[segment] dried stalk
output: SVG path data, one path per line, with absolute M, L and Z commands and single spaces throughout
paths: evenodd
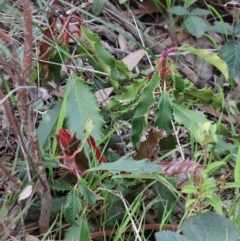
M 32 19 L 31 4 L 30 0 L 22 0 L 23 13 L 25 26 L 24 41 L 24 53 L 22 65 L 19 62 L 19 60 L 16 54 L 16 49 L 9 36 L 7 35 L 0 29 L 0 37 L 6 44 L 12 55 L 10 62 L 10 64 L 15 73 L 9 68 L 7 71 L 12 79 L 17 90 L 18 102 L 18 108 L 22 126 L 23 126 L 28 143 L 28 147 L 26 147 L 16 122 L 10 115 L 14 116 L 14 113 L 9 113 L 10 109 L 6 100 L 3 105 L 15 136 L 21 148 L 21 150 L 26 161 L 30 163 L 37 176 L 37 192 L 40 194 L 42 205 L 39 221 L 39 229 L 41 234 L 45 233 L 49 228 L 51 208 L 51 195 L 46 173 L 45 169 L 44 169 L 37 135 L 32 116 L 33 110 L 32 105 L 28 105 L 29 99 L 28 100 L 29 85 L 32 63 L 32 42 L 33 38 L 32 33 Z M 6 63 L 1 56 L 0 61 L 6 67 Z M 2 91 L 0 91 L 0 100 L 4 98 Z

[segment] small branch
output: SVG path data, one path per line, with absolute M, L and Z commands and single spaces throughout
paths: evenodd
M 116 234 L 118 231 L 118 229 L 111 229 L 113 230 L 108 230 L 93 232 L 89 234 L 90 238 L 95 239 L 93 238 L 98 238 L 106 236 L 110 236 Z M 146 231 L 147 230 L 159 230 L 161 224 L 146 224 L 141 226 L 141 229 Z M 163 228 L 165 230 L 170 230 L 175 231 L 177 230 L 179 226 L 178 225 L 170 224 L 166 224 L 168 225 L 164 225 Z M 131 226 L 124 231 L 124 233 L 128 233 L 132 231 L 133 230 Z
M 132 34 L 134 38 L 141 42 L 141 38 L 135 26 L 128 21 L 126 21 L 126 17 L 110 2 L 111 1 L 106 0 L 104 1 L 105 5 L 105 8 L 112 16 L 118 20 L 126 31 Z M 147 34 L 145 34 L 145 37 L 149 43 L 150 46 L 155 54 L 160 53 L 164 50 L 164 46 L 162 46 L 157 42 L 150 36 Z
M 24 124 L 24 128 L 26 132 L 29 144 L 30 155 L 29 156 L 32 162 L 33 168 L 38 175 L 38 188 L 41 194 L 41 204 L 42 206 L 39 221 L 39 228 L 40 234 L 46 233 L 49 228 L 50 219 L 51 211 L 51 195 L 50 188 L 48 183 L 46 171 L 44 168 L 38 139 L 34 123 L 31 117 L 33 110 L 31 104 L 27 107 L 26 103 L 26 99 L 28 99 L 28 94 L 26 90 L 23 90 L 19 100 L 19 112 Z M 24 85 L 28 86 L 31 72 L 32 58 L 32 38 L 33 40 L 32 31 L 32 15 L 31 4 L 30 0 L 22 0 L 23 13 L 24 17 L 25 28 L 24 43 L 24 52 L 22 68 L 22 75 L 24 79 Z M 17 92 L 20 93 L 20 91 Z
M 0 30 L 0 39 L 2 39 L 4 43 L 9 44 L 11 43 L 11 39 L 1 28 Z
M 2 169 L 2 171 L 6 174 L 8 178 L 20 188 L 24 187 L 23 186 L 23 184 L 20 180 L 13 176 L 12 175 L 8 169 L 2 164 L 1 157 L 0 159 L 0 169 Z
M 29 84 L 30 76 L 31 75 L 32 59 L 33 38 L 32 29 L 32 15 L 31 2 L 28 0 L 22 0 L 23 12 L 24 21 L 25 25 L 24 38 L 24 52 L 23 56 L 22 73 L 24 77 L 25 84 Z
M 15 118 L 11 111 L 11 110 L 7 102 L 3 102 L 3 107 L 8 119 L 8 121 L 11 127 L 15 137 L 21 147 L 24 146 L 24 143 L 21 137 L 21 135 Z M 1 88 L 0 89 L 0 100 L 4 99 L 4 95 Z M 23 155 L 24 157 L 24 153 L 23 153 L 25 150 L 23 152 L 23 148 L 20 148 Z
M 21 89 L 27 89 L 38 88 L 34 86 L 20 86 L 16 88 L 11 91 L 6 95 L 5 96 L 2 100 L 1 98 L 0 105 L 1 105 L 14 93 Z

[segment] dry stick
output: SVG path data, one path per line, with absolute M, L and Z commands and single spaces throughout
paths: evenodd
M 13 176 L 10 172 L 2 163 L 1 158 L 0 159 L 0 169 L 2 169 L 2 170 L 10 180 L 14 183 L 20 188 L 24 187 L 23 186 L 23 183 L 17 178 Z
M 40 234 L 46 233 L 49 228 L 51 209 L 51 196 L 50 189 L 47 178 L 46 171 L 43 166 L 42 158 L 37 135 L 34 123 L 31 118 L 32 108 L 30 104 L 28 109 L 26 107 L 26 102 L 24 102 L 24 106 L 21 104 L 22 110 L 19 105 L 20 114 L 23 119 L 24 125 L 30 145 L 31 157 L 32 157 L 33 165 L 38 175 L 39 185 L 38 189 L 40 189 L 42 193 L 41 198 L 41 204 L 42 206 L 39 221 L 39 228 Z M 32 13 L 31 4 L 30 0 L 22 0 L 23 13 L 25 26 L 24 43 L 24 52 L 22 68 L 22 74 L 24 78 L 24 84 L 28 86 L 30 78 L 32 61 L 32 42 L 33 38 L 32 33 Z M 24 91 L 25 96 L 23 97 L 28 98 L 27 93 L 28 91 Z
M 26 160 L 29 160 L 32 165 L 33 170 L 38 174 L 38 193 L 42 193 L 41 194 L 42 207 L 39 220 L 39 227 L 40 233 L 46 232 L 49 228 L 51 204 L 51 195 L 46 173 L 45 169 L 44 169 L 40 150 L 37 136 L 33 121 L 31 117 L 32 111 L 32 105 L 27 108 L 28 98 L 28 92 L 25 88 L 17 91 L 19 112 L 21 119 L 23 125 L 30 144 L 29 149 L 29 155 L 21 138 L 20 132 L 16 132 L 16 124 L 12 127 L 15 135 L 20 144 L 22 151 Z M 24 11 L 25 32 L 24 41 L 24 46 L 23 69 L 19 63 L 19 60 L 16 54 L 15 47 L 11 40 L 11 38 L 0 29 L 0 37 L 6 44 L 6 45 L 12 54 L 11 64 L 14 66 L 15 74 L 15 78 L 13 78 L 14 83 L 16 88 L 23 86 L 28 86 L 30 77 L 32 60 L 32 26 L 31 9 L 31 5 L 29 0 L 22 0 L 22 3 Z M 10 114 L 7 115 L 10 123 Z M 4 102 L 5 105 L 8 102 Z
M 2 103 L 4 102 L 15 92 L 16 92 L 21 89 L 29 89 L 38 88 L 34 86 L 20 86 L 18 87 L 17 88 L 10 91 L 4 98 L 0 100 L 0 105 L 4 104 Z
M 118 229 L 114 229 L 112 230 L 108 230 L 93 232 L 89 234 L 90 238 L 98 238 L 106 236 L 110 236 L 117 233 L 118 231 Z M 159 230 L 160 224 L 144 224 L 146 225 L 142 225 L 141 228 L 142 229 L 146 231 L 147 230 Z M 163 226 L 163 229 L 168 230 L 176 231 L 178 229 L 178 225 L 174 225 L 168 224 Z M 125 233 L 133 231 L 131 226 L 130 228 L 128 228 L 124 231 Z
M 129 32 L 139 41 L 141 41 L 139 34 L 135 26 L 128 21 L 125 20 L 126 18 L 114 5 L 107 0 L 105 0 L 104 2 L 105 4 L 105 8 L 110 11 L 108 12 L 111 14 L 121 23 L 125 30 Z M 147 34 L 145 34 L 145 37 L 150 45 L 150 46 L 155 54 L 163 53 L 161 52 L 164 50 L 164 46 L 159 46 L 161 45 L 152 39 L 152 37 Z M 147 44 L 146 42 L 145 44 Z

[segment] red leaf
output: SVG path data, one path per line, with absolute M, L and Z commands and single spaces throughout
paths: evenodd
M 202 165 L 193 161 L 189 160 L 177 159 L 178 160 L 173 160 L 169 162 L 156 162 L 156 164 L 160 166 L 164 172 L 164 174 L 169 176 L 176 175 L 177 175 L 177 188 L 181 189 L 189 178 L 192 173 L 194 174 L 194 183 L 198 185 L 201 180 L 200 170 L 202 169 Z
M 45 73 L 45 80 L 48 76 L 49 72 L 48 65 L 45 61 L 49 60 L 48 59 L 49 54 L 51 46 L 51 44 L 49 43 L 53 38 L 53 34 L 55 31 L 56 21 L 56 17 L 54 12 L 52 11 L 48 13 L 48 16 L 49 28 L 46 28 L 43 33 L 43 40 L 39 42 L 40 54 L 39 61 Z
M 90 135 L 87 140 L 89 145 L 94 152 L 96 157 L 101 165 L 101 163 L 106 163 L 107 161 L 105 157 L 103 155 L 101 151 L 97 146 L 95 141 L 93 137 Z
M 69 147 L 70 142 L 72 137 L 71 138 L 71 134 L 66 130 L 67 129 L 61 128 L 59 132 L 59 138 L 60 142 L 64 149 L 68 149 Z

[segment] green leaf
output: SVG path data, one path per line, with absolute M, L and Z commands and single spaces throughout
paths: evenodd
M 48 79 L 50 78 L 54 80 L 57 83 L 55 84 L 59 84 L 59 82 L 61 79 L 61 64 L 68 60 L 69 56 L 69 51 L 67 46 L 63 45 L 60 47 L 59 45 L 58 48 L 54 55 L 49 57 L 48 61 L 49 61 L 48 67 L 49 71 L 49 74 Z
M 115 99 L 119 101 L 122 105 L 125 105 L 135 100 L 138 96 L 138 94 L 139 92 L 146 83 L 146 78 L 142 78 L 144 79 L 139 79 L 135 80 L 133 84 L 129 86 L 126 87 L 123 94 L 116 97 Z
M 87 200 L 89 204 L 95 205 L 98 200 L 100 200 L 104 199 L 100 196 L 96 194 L 90 189 L 89 189 L 87 185 L 88 185 L 86 181 L 84 179 L 80 179 L 82 180 L 79 180 L 79 186 L 78 184 L 79 189 L 81 192 L 81 193 L 86 200 Z
M 201 112 L 197 110 L 193 110 L 187 109 L 175 103 L 172 104 L 172 105 L 174 109 L 173 115 L 177 123 L 182 124 L 190 131 L 192 125 L 194 124 L 194 128 L 198 128 L 198 123 L 202 123 L 203 124 L 208 121 L 207 120 L 206 116 Z
M 119 92 L 118 87 L 118 82 L 126 78 L 130 78 L 130 72 L 128 68 L 123 62 L 118 60 L 111 55 L 105 48 L 102 44 L 100 38 L 95 34 L 86 28 L 82 26 L 82 31 L 87 41 L 87 45 L 85 42 L 81 41 L 80 44 L 80 53 L 85 56 L 88 60 L 89 63 L 94 69 L 108 74 L 109 76 L 110 81 L 115 90 Z
M 182 193 L 193 194 L 195 194 L 198 190 L 198 188 L 191 185 L 185 185 L 182 189 Z
M 189 86 L 185 88 L 184 92 L 184 96 L 185 100 L 197 100 L 202 104 L 207 106 L 211 105 L 215 108 L 213 109 L 220 109 L 222 105 L 222 100 L 221 96 L 218 95 L 213 93 L 213 91 L 209 88 L 206 87 L 202 89 L 197 89 L 195 85 L 189 82 L 188 85 Z
M 50 121 L 47 123 L 43 120 L 41 120 L 39 125 L 37 129 L 38 140 L 39 140 L 40 145 L 42 145 L 43 149 L 46 149 L 47 147 L 47 141 L 55 132 L 56 125 L 59 115 L 61 109 L 62 101 L 58 101 L 52 108 L 47 111 L 47 113 L 50 117 Z
M 66 231 L 64 238 L 64 240 L 69 241 L 80 241 L 80 237 L 79 239 L 81 231 L 79 227 L 80 226 L 77 226 L 73 225 L 75 226 L 70 226 Z M 88 240 L 90 241 L 90 238 L 86 239 L 86 241 Z
M 220 57 L 215 54 L 208 51 L 204 49 L 198 49 L 185 45 L 181 47 L 180 46 L 179 51 L 185 51 L 196 55 L 202 58 L 210 63 L 218 69 L 223 74 L 226 79 L 228 79 L 228 69 L 227 65 Z
M 64 240 L 69 241 L 87 241 L 91 241 L 92 239 L 88 236 L 90 236 L 89 233 L 90 235 L 89 225 L 85 216 L 82 215 L 77 221 L 76 223 L 77 223 L 76 225 L 72 226 L 66 230 L 65 237 L 64 235 Z
M 56 215 L 61 211 L 61 207 L 63 206 L 66 201 L 66 196 L 62 196 L 62 197 L 53 198 L 52 200 L 51 213 L 55 214 Z M 40 210 L 41 212 L 41 209 Z
M 240 24 L 238 21 L 235 26 L 233 28 L 233 34 L 235 35 L 239 35 L 240 33 Z
M 89 229 L 90 225 L 88 223 L 86 216 L 84 216 L 82 215 L 78 220 L 77 222 L 80 230 L 80 235 L 78 240 L 81 241 L 89 241 L 93 240 L 89 237 L 90 235 L 90 231 Z
M 189 7 L 197 1 L 198 0 L 185 0 L 184 3 L 184 7 L 187 8 Z
M 174 82 L 174 89 L 178 92 L 180 93 L 184 91 L 185 87 L 185 81 L 186 80 L 182 79 L 182 77 L 178 75 L 174 75 L 174 80 L 173 78 Z
M 146 159 L 140 161 L 136 161 L 131 157 L 124 156 L 117 161 L 110 163 L 103 163 L 98 166 L 90 169 L 93 171 L 96 170 L 105 170 L 115 174 L 116 173 L 120 173 L 121 171 L 125 171 L 125 172 L 138 174 L 145 173 L 159 172 L 161 173 L 162 172 L 161 167 L 154 163 Z
M 239 236 L 239 234 L 237 231 L 236 227 L 232 224 L 230 220 L 225 217 L 213 212 L 207 212 L 209 213 L 204 213 L 200 215 L 191 217 L 187 219 L 183 222 L 182 229 L 184 236 L 190 240 L 207 241 L 227 241 L 225 240 L 237 241 Z
M 189 14 L 189 10 L 188 12 L 187 8 L 179 6 L 175 6 L 171 7 L 169 10 L 168 8 L 168 12 L 171 14 L 174 14 L 178 16 L 182 16 L 187 15 Z
M 158 108 L 155 112 L 154 116 L 155 124 L 158 128 L 163 129 L 167 132 L 169 133 L 172 128 L 171 119 L 172 121 L 172 116 L 173 112 L 171 99 L 168 92 L 165 89 L 161 94 L 158 103 Z
M 191 241 L 182 235 L 176 233 L 172 231 L 158 231 L 160 232 L 156 232 L 155 235 L 156 241 Z
M 208 203 L 210 204 L 219 215 L 222 215 L 223 213 L 222 208 L 222 204 L 223 206 L 221 199 L 219 195 L 214 194 L 213 193 L 212 198 L 208 199 L 207 202 Z
M 73 189 L 73 188 L 70 184 L 63 181 L 55 181 L 51 186 L 54 190 L 59 191 L 68 191 Z
M 227 22 L 215 21 L 213 25 L 211 26 L 207 26 L 207 30 L 213 31 L 217 33 L 229 35 L 232 35 L 233 33 L 233 26 L 232 26 L 228 23 Z
M 0 5 L 0 11 L 2 11 L 6 4 L 9 4 L 9 1 L 7 0 L 3 0 Z
M 94 15 L 99 15 L 104 9 L 104 0 L 94 0 L 92 4 L 92 11 Z
M 102 136 L 102 126 L 104 122 L 99 110 L 97 103 L 96 97 L 91 91 L 89 86 L 85 83 L 81 77 L 78 77 L 73 74 L 71 74 L 68 80 L 67 86 L 66 87 L 69 94 L 68 95 L 66 113 L 66 124 L 69 132 L 76 133 L 77 138 L 81 140 L 84 138 L 84 130 L 86 122 L 91 119 L 95 126 L 91 134 L 96 141 L 100 140 Z
M 64 211 L 67 222 L 73 225 L 77 224 L 76 223 L 76 221 L 79 217 L 80 212 L 82 208 L 82 205 L 81 200 L 79 194 L 79 192 L 78 194 L 75 187 L 73 190 L 68 193 L 67 198 L 65 205 L 65 209 Z
M 132 129 L 132 137 L 133 145 L 138 148 L 139 143 L 141 134 L 146 130 L 147 125 L 147 121 L 150 108 L 153 105 L 154 101 L 154 92 L 160 81 L 160 77 L 158 73 L 156 72 L 151 79 L 147 84 L 143 90 L 138 103 L 136 107 L 135 113 L 133 118 Z
M 197 15 L 201 16 L 204 15 L 202 16 L 207 15 L 211 13 L 209 10 L 198 8 L 196 8 L 192 10 L 190 14 L 193 15 Z
M 185 19 L 184 24 L 189 33 L 198 38 L 202 36 L 206 30 L 207 26 L 207 25 L 200 17 L 196 16 L 190 16 Z
M 232 78 L 240 76 L 240 45 L 236 44 L 235 43 L 230 41 L 223 45 L 219 52 L 219 56 L 226 62 L 229 69 L 229 74 Z M 226 76 L 225 78 L 227 79 Z

